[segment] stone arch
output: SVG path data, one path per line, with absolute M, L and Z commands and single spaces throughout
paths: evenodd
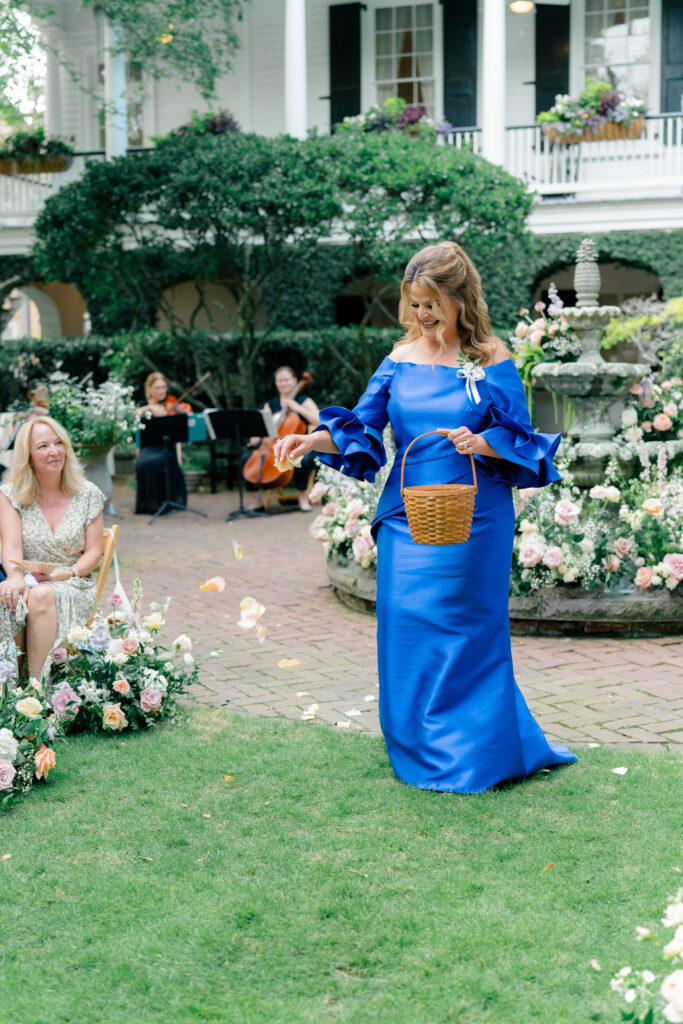
M 52 337 L 66 336 L 75 337 L 84 335 L 84 319 L 87 312 L 85 301 L 78 290 L 73 285 L 57 282 L 24 281 L 20 279 L 8 296 L 9 305 L 14 308 L 9 317 L 9 321 L 3 333 L 7 336 L 11 333 L 15 336 Z

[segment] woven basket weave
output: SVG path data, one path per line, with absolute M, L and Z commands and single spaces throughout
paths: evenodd
M 477 488 L 476 471 L 473 456 L 469 455 L 474 484 L 421 485 L 403 488 L 406 457 L 412 445 L 423 437 L 433 433 L 447 435 L 448 430 L 433 430 L 418 436 L 407 447 L 402 460 L 400 486 L 412 538 L 415 543 L 433 545 L 459 544 L 467 541 L 470 534 Z

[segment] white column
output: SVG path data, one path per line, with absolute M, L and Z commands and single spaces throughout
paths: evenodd
M 505 67 L 506 45 L 505 29 L 506 13 L 505 0 L 483 0 L 482 49 L 482 103 L 481 107 L 482 139 L 482 155 L 491 162 L 500 165 L 504 164 L 505 150 L 505 91 L 506 71 Z
M 285 129 L 287 134 L 302 139 L 306 137 L 307 115 L 307 81 L 305 0 L 286 0 L 285 19 Z
M 127 113 L 126 90 L 126 54 L 121 50 L 123 39 L 122 27 L 105 17 L 104 28 L 104 91 L 105 113 L 105 146 L 107 159 L 126 154 L 127 149 Z
M 46 31 L 44 35 L 46 47 L 45 120 L 45 131 L 48 136 L 60 135 L 62 131 L 61 102 L 60 71 L 58 47 L 58 34 L 54 31 Z

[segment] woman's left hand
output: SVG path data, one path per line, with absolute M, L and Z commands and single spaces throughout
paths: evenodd
M 69 568 L 61 567 L 51 571 L 49 575 L 43 577 L 43 580 L 48 581 L 64 581 L 72 579 L 74 575 L 73 571 Z M 38 578 L 34 572 L 34 578 Z
M 464 455 L 485 454 L 485 448 L 488 448 L 486 441 L 477 434 L 472 433 L 467 427 L 462 426 L 444 433 L 446 437 L 455 445 L 457 451 Z

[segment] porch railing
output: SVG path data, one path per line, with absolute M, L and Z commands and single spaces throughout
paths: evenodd
M 541 195 L 613 194 L 617 192 L 630 192 L 644 197 L 666 190 L 683 189 L 683 114 L 663 114 L 646 118 L 643 134 L 638 139 L 619 139 L 568 144 L 549 142 L 539 124 L 506 128 L 505 168 Z M 459 148 L 469 147 L 476 153 L 481 153 L 481 129 L 465 128 L 454 131 L 447 141 Z

